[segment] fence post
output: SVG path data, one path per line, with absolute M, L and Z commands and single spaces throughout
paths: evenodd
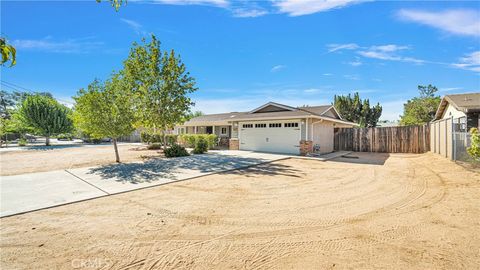
M 452 160 L 455 161 L 457 160 L 457 136 L 455 132 L 455 123 L 453 121 L 453 115 L 452 118 Z

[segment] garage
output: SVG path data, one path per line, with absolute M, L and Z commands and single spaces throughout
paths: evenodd
M 240 150 L 244 150 L 277 153 L 285 153 L 299 155 L 299 145 L 301 138 L 301 126 L 299 121 L 295 122 L 270 121 L 268 122 L 243 122 L 239 123 L 239 138 L 240 144 L 239 146 Z

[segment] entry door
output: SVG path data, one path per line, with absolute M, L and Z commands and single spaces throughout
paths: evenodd
M 264 122 L 260 123 L 256 122 L 240 123 L 239 128 L 240 146 L 240 150 L 246 150 L 264 152 L 295 154 L 299 155 L 299 146 L 301 133 L 300 128 L 300 122 L 281 122 L 273 121 L 271 122 Z

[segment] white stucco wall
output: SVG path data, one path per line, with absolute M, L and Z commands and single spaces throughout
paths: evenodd
M 308 122 L 310 122 L 309 129 L 309 133 L 310 133 L 308 138 L 312 140 L 314 146 L 318 144 L 320 147 L 320 153 L 326 153 L 334 151 L 334 124 L 333 122 L 317 120 L 313 120 Z
M 442 119 L 449 118 L 451 118 L 453 115 L 453 118 L 457 118 L 464 117 L 467 115 L 464 112 L 460 111 L 459 111 L 454 107 L 449 104 L 448 104 L 446 108 L 442 117 Z

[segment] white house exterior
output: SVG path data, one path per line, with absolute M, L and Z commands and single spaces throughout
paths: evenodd
M 215 134 L 232 150 L 242 150 L 303 155 L 314 152 L 323 153 L 332 152 L 334 143 L 334 127 L 354 127 L 355 123 L 343 120 L 335 108 L 331 105 L 300 107 L 293 107 L 273 102 L 269 102 L 248 112 L 235 112 L 200 116 L 174 128 L 177 134 L 185 133 L 200 134 Z

